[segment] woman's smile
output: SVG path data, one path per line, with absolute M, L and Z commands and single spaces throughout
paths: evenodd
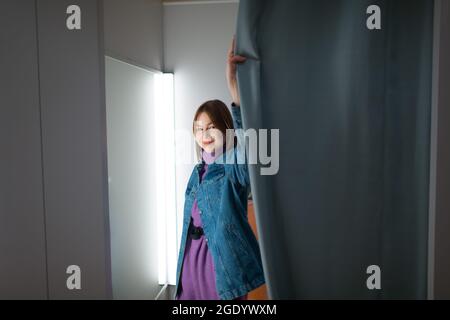
M 214 143 L 214 140 L 210 140 L 212 141 L 203 141 L 203 145 L 205 145 L 206 146 Z

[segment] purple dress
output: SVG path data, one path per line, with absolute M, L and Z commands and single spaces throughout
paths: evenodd
M 199 239 L 195 240 L 188 236 L 185 248 L 184 258 L 179 288 L 177 295 L 176 300 L 220 300 L 216 289 L 215 272 L 213 260 L 207 245 L 206 239 L 203 234 Z M 212 163 L 217 158 L 213 154 L 202 151 L 202 157 L 205 163 L 200 173 L 201 181 L 203 180 L 208 168 L 208 164 Z M 194 226 L 201 227 L 202 225 L 196 198 L 193 204 L 191 214 Z M 247 294 L 243 296 L 235 298 L 234 300 L 247 300 Z

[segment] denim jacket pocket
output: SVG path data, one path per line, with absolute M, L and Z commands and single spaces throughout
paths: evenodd
M 238 231 L 236 226 L 235 225 L 231 223 L 227 223 L 226 226 L 227 231 L 230 237 L 232 249 L 236 251 L 236 253 L 243 257 L 244 256 L 248 256 L 249 254 L 249 249 L 247 243 L 244 239 L 242 234 Z

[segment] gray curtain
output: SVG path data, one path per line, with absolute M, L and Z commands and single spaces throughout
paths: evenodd
M 247 62 L 238 68 L 238 81 L 240 90 L 244 128 L 280 129 L 280 169 L 276 176 L 261 176 L 260 170 L 263 165 L 249 165 L 262 253 L 270 297 L 275 299 L 344 298 L 369 299 L 425 299 L 427 291 L 428 202 L 431 96 L 433 1 L 429 0 L 275 0 L 240 0 L 236 35 L 237 53 L 248 57 Z M 382 30 L 369 30 L 366 26 L 367 8 L 374 3 L 381 8 Z M 381 290 L 368 290 L 366 268 L 377 264 L 381 269 Z

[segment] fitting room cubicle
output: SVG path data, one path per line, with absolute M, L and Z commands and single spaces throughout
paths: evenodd
M 279 172 L 275 175 L 260 175 L 263 165 L 249 165 L 253 200 L 249 205 L 254 232 L 258 234 L 266 278 L 263 296 L 272 299 L 350 298 L 363 299 L 429 299 L 450 298 L 449 216 L 450 160 L 450 90 L 450 4 L 448 0 L 378 0 L 375 4 L 367 0 L 305 0 L 193 1 L 190 5 L 152 0 L 62 0 L 6 0 L 0 2 L 1 45 L 0 144 L 0 298 L 61 299 L 167 299 L 173 286 L 173 267 L 179 244 L 183 184 L 191 167 L 175 164 L 180 143 L 175 143 L 176 131 L 189 128 L 193 109 L 205 98 L 229 99 L 225 83 L 222 56 L 236 33 L 236 52 L 249 58 L 238 70 L 244 129 L 279 129 Z M 81 8 L 81 30 L 71 30 L 66 27 L 67 7 L 75 4 Z M 378 267 L 382 288 L 367 288 L 372 266 Z M 163 145 L 158 137 L 160 118 L 174 119 L 162 129 L 171 142 Z M 81 288 L 69 286 L 72 270 L 81 272 Z M 368 18 L 377 13 L 381 28 L 368 28 Z M 201 63 L 194 57 L 204 53 Z

